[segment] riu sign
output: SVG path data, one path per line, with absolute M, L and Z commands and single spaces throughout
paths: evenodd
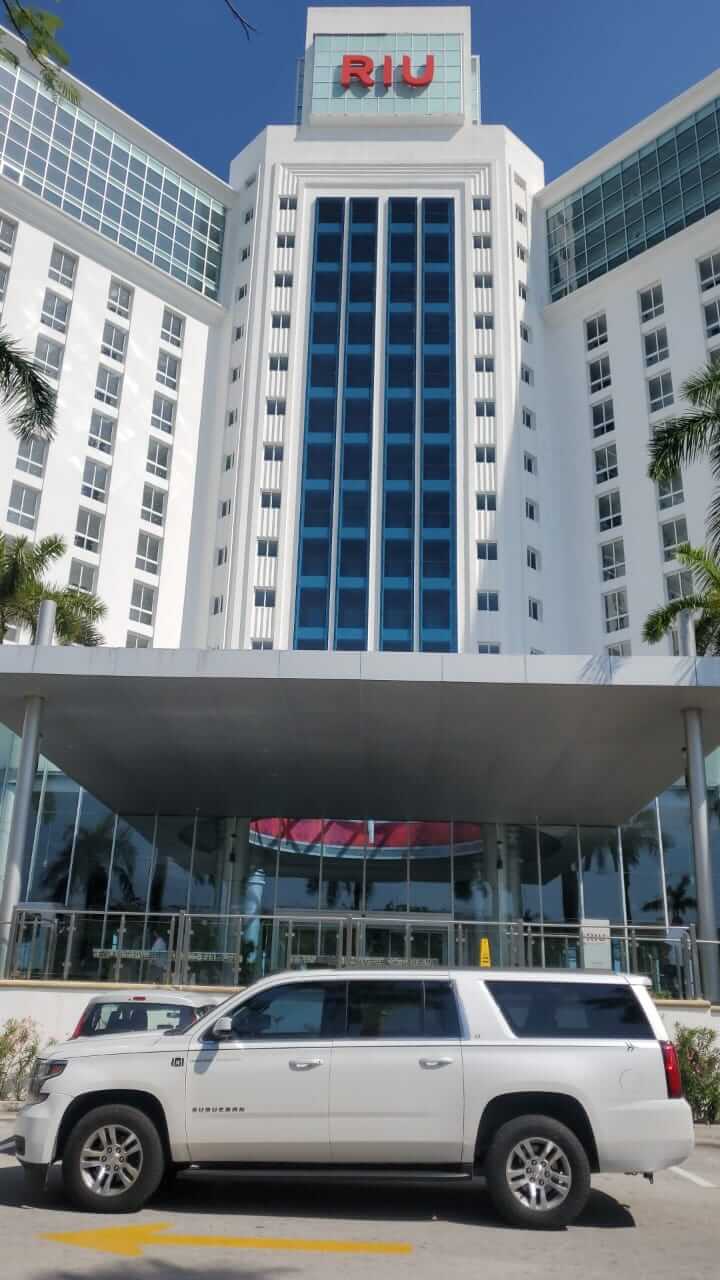
M 341 76 L 341 85 L 347 90 L 353 81 L 366 88 L 371 88 L 378 83 L 382 83 L 385 88 L 392 88 L 394 71 L 392 55 L 385 55 L 382 62 L 382 73 L 379 67 L 376 74 L 374 60 L 370 56 L 362 55 L 345 54 L 342 59 Z M 421 74 L 413 74 L 410 55 L 403 55 L 400 66 L 400 77 L 403 83 L 411 87 L 424 87 L 432 82 L 435 70 L 435 58 L 433 54 L 428 54 Z

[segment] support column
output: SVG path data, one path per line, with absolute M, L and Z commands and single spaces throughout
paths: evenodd
M 701 711 L 697 708 L 686 708 L 683 713 L 686 742 L 686 758 L 698 917 L 698 935 L 707 945 L 699 945 L 699 954 L 704 998 L 716 1001 L 720 1000 L 720 944 L 716 943 L 718 938 L 710 848 L 707 791 Z M 696 657 L 694 620 L 690 611 L 683 611 L 679 616 L 679 647 L 682 656 Z
M 39 750 L 42 711 L 44 699 L 38 695 L 28 695 L 26 699 L 22 734 L 16 779 L 15 794 L 2 894 L 0 901 L 0 975 L 5 975 L 13 912 L 21 897 L 24 856 L 32 807 L 32 795 Z M 43 600 L 40 604 L 35 642 L 36 646 L 49 646 L 53 640 L 56 606 L 53 600 Z

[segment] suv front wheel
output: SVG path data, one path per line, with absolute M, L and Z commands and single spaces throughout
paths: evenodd
M 590 1193 L 590 1167 L 585 1149 L 575 1134 L 561 1122 L 542 1115 L 527 1115 L 508 1121 L 497 1130 L 486 1156 L 484 1171 L 490 1196 L 499 1214 L 510 1224 L 535 1229 L 548 1229 L 566 1226 L 582 1212 Z
M 118 1104 L 98 1107 L 84 1116 L 76 1125 L 68 1138 L 62 1161 L 64 1187 L 76 1205 L 86 1211 L 108 1213 L 132 1212 L 141 1208 L 157 1189 L 163 1177 L 165 1162 L 162 1144 L 156 1127 L 145 1113 L 133 1107 Z

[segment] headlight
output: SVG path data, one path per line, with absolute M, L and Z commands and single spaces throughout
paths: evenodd
M 39 1101 L 45 1096 L 42 1091 L 47 1082 L 62 1074 L 67 1064 L 65 1061 L 39 1059 L 36 1064 L 31 1077 L 28 1092 L 28 1101 Z

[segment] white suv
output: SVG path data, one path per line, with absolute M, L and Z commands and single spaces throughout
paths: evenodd
M 184 1030 L 77 1039 L 54 1048 L 35 1073 L 29 1103 L 19 1114 L 15 1150 L 32 1179 L 43 1184 L 51 1163 L 61 1160 L 65 1189 L 80 1208 L 108 1213 L 140 1209 L 167 1175 L 190 1165 L 264 1169 L 286 1166 L 407 1177 L 482 1175 L 498 1211 L 510 1222 L 538 1228 L 571 1222 L 586 1203 L 593 1171 L 648 1173 L 683 1161 L 694 1147 L 690 1110 L 682 1095 L 677 1058 L 642 978 L 608 974 L 433 969 L 429 971 L 321 971 L 285 973 L 258 982 Z

